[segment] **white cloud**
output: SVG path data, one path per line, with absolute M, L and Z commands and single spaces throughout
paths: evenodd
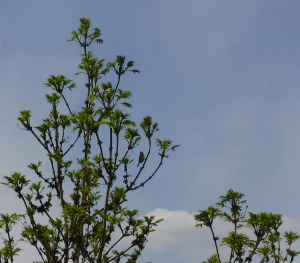
M 184 245 L 189 248 L 189 254 L 192 247 L 199 252 L 199 247 L 205 247 L 208 245 L 213 247 L 213 244 L 210 230 L 206 227 L 200 228 L 195 227 L 196 222 L 194 218 L 193 214 L 186 211 L 181 210 L 177 211 L 170 211 L 166 209 L 156 209 L 146 214 L 146 216 L 154 215 L 156 219 L 162 218 L 165 220 L 158 224 L 157 230 L 149 235 L 149 240 L 146 246 L 147 249 L 154 251 L 166 251 L 169 247 L 173 245 L 180 244 Z M 223 237 L 229 232 L 230 232 L 232 227 L 226 222 L 216 218 L 214 226 L 215 233 Z
M 170 211 L 166 209 L 161 209 L 159 208 L 146 214 L 146 216 L 155 215 L 155 219 L 159 219 L 163 218 L 164 220 L 158 224 L 156 231 L 149 236 L 149 241 L 147 245 L 147 249 L 154 250 L 165 250 L 169 243 L 177 242 L 181 242 L 185 240 L 191 239 L 195 240 L 197 238 L 197 234 L 195 232 L 195 222 L 192 214 L 191 214 L 186 211 Z
M 146 250 L 159 253 L 176 253 L 175 249 L 178 245 L 180 248 L 180 255 L 188 257 L 193 255 L 204 260 L 213 254 L 216 253 L 210 229 L 204 226 L 201 228 L 195 228 L 196 223 L 194 219 L 193 214 L 183 210 L 177 211 L 170 211 L 166 209 L 161 209 L 159 208 L 147 213 L 146 216 L 154 215 L 156 219 L 164 218 L 164 221 L 158 224 L 157 230 L 149 235 L 149 240 L 146 246 Z M 219 218 L 216 218 L 213 224 L 213 228 L 215 235 L 219 237 L 218 246 L 221 242 L 222 238 L 226 237 L 229 232 L 233 230 L 233 225 Z M 300 221 L 286 217 L 282 217 L 283 223 L 279 230 L 282 238 L 285 231 L 292 231 L 300 234 Z M 226 246 L 219 246 L 219 250 L 221 259 L 226 260 L 229 254 L 229 248 Z M 254 235 L 250 228 L 241 228 L 239 231 L 254 239 Z M 284 255 L 287 247 L 283 238 L 280 246 Z M 300 250 L 300 241 L 298 241 L 292 245 L 292 249 Z

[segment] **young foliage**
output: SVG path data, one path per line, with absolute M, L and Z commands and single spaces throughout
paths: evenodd
M 217 206 L 222 208 L 225 207 L 229 209 L 231 213 L 222 212 L 217 208 L 211 206 L 206 210 L 199 210 L 199 214 L 194 214 L 194 218 L 197 222 L 196 227 L 206 226 L 210 228 L 217 253 L 213 255 L 202 263 L 222 263 L 220 256 L 217 242 L 219 238 L 215 236 L 213 229 L 213 222 L 215 218 L 220 217 L 220 218 L 225 217 L 225 221 L 232 223 L 234 227 L 234 231 L 231 231 L 228 236 L 223 238 L 220 246 L 226 245 L 231 249 L 228 263 L 238 262 L 243 263 L 251 263 L 255 254 L 261 257 L 260 263 L 267 262 L 275 262 L 273 263 L 286 262 L 289 258 L 289 262 L 293 262 L 296 256 L 300 255 L 300 251 L 298 252 L 290 249 L 292 244 L 299 239 L 299 235 L 297 233 L 290 231 L 284 233 L 285 240 L 288 245 L 287 254 L 283 256 L 280 249 L 280 242 L 282 239 L 278 230 L 282 223 L 281 216 L 282 215 L 263 212 L 256 214 L 249 212 L 248 211 L 249 217 L 245 218 L 247 207 L 244 213 L 242 213 L 243 205 L 247 201 L 242 199 L 245 195 L 230 189 L 225 196 L 220 196 L 220 202 L 216 203 Z M 243 227 L 251 228 L 256 238 L 253 240 L 243 233 L 238 233 L 237 230 Z M 245 254 L 248 250 L 248 255 Z
M 13 213 L 12 215 L 4 214 L 0 214 L 0 229 L 3 229 L 7 238 L 5 238 L 1 233 L 1 237 L 4 242 L 5 246 L 1 249 L 0 250 L 0 262 L 8 263 L 9 261 L 13 263 L 14 259 L 14 258 L 22 249 L 16 246 L 18 242 L 15 242 L 13 237 L 11 234 L 12 227 L 17 224 L 17 222 L 21 220 L 26 215 L 24 215 Z
M 127 200 L 127 193 L 143 186 L 154 176 L 167 157 L 166 152 L 173 150 L 180 145 L 173 145 L 171 140 L 156 140 L 158 146 L 159 162 L 151 174 L 143 178 L 142 172 L 152 151 L 152 136 L 158 129 L 158 124 L 152 121 L 152 116 L 145 116 L 140 125 L 145 134 L 148 144 L 148 150 L 142 161 L 140 168 L 136 171 L 135 165 L 141 159 L 135 154 L 135 163 L 130 157 L 142 138 L 135 122 L 130 119 L 130 115 L 122 110 L 118 106 L 132 107 L 127 101 L 131 96 L 131 92 L 120 89 L 121 76 L 128 72 L 139 73 L 137 69 L 132 69 L 134 62 L 130 61 L 126 62 L 125 56 L 117 56 L 116 61 L 104 64 L 105 60 L 96 58 L 87 48 L 94 42 L 103 43 L 99 28 L 91 29 L 91 19 L 81 18 L 79 27 L 77 31 L 72 31 L 72 36 L 68 41 L 78 42 L 83 49 L 82 59 L 79 67 L 80 71 L 74 75 L 82 73 L 87 77 L 86 87 L 87 91 L 83 106 L 77 113 L 70 105 L 65 91 L 74 92 L 76 84 L 62 75 L 50 76 L 45 86 L 52 89 L 53 93 L 46 95 L 46 100 L 52 108 L 49 115 L 38 127 L 32 127 L 30 110 L 22 111 L 18 119 L 26 131 L 30 131 L 44 149 L 49 159 L 51 171 L 42 171 L 42 162 L 32 163 L 27 166 L 38 176 L 39 180 L 32 183 L 19 173 L 15 173 L 10 176 L 4 176 L 4 184 L 13 189 L 24 204 L 27 216 L 22 233 L 23 240 L 28 242 L 35 247 L 41 258 L 41 262 L 55 263 L 82 262 L 98 263 L 119 262 L 124 259 L 128 263 L 136 262 L 146 244 L 148 236 L 162 219 L 156 220 L 153 216 L 138 218 L 138 210 L 131 210 L 123 205 Z M 83 143 L 82 155 L 78 158 L 76 163 L 66 158 L 69 152 L 81 139 Z M 98 84 L 99 79 L 113 70 L 117 76 L 117 81 L 115 86 L 110 82 Z M 7 257 L 13 258 L 19 250 L 13 246 L 11 242 L 1 253 Z M 54 216 L 52 210 L 52 198 L 58 198 L 61 212 L 59 217 Z M 48 224 L 42 224 L 38 222 L 38 214 L 48 219 Z M 121 249 L 119 245 L 123 239 L 131 239 L 126 247 Z M 123 134 L 127 148 L 120 147 L 121 134 Z M 67 185 L 73 185 L 73 191 L 67 193 Z M 63 110 L 62 100 L 66 107 L 64 115 L 59 112 Z M 120 187 L 115 184 L 121 179 L 124 185 Z M 10 219 L 10 223 L 14 223 L 22 215 L 18 215 L 17 219 Z M 69 142 L 72 133 L 76 135 L 73 141 Z M 124 172 L 120 172 L 120 166 L 124 166 Z M 129 175 L 129 168 L 133 169 Z

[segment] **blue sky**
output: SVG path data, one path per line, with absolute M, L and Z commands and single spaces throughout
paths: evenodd
M 238 1 L 192 0 L 188 1 L 166 0 L 139 1 L 133 0 L 93 1 L 58 0 L 46 1 L 15 1 L 1 1 L 0 8 L 0 87 L 1 91 L 0 116 L 0 144 L 1 176 L 11 174 L 16 171 L 33 176 L 27 166 L 31 162 L 46 160 L 44 152 L 32 136 L 18 128 L 17 119 L 20 110 L 31 109 L 33 113 L 33 121 L 37 126 L 48 113 L 49 107 L 45 103 L 44 94 L 50 91 L 43 86 L 49 75 L 63 74 L 77 83 L 79 92 L 69 98 L 74 107 L 81 105 L 80 90 L 85 82 L 81 76 L 74 76 L 80 60 L 81 51 L 77 43 L 66 43 L 72 30 L 77 29 L 80 17 L 89 17 L 93 22 L 93 26 L 101 29 L 104 44 L 93 47 L 94 55 L 112 62 L 117 55 L 126 55 L 142 73 L 123 77 L 122 89 L 133 91 L 131 118 L 138 122 L 146 115 L 151 115 L 159 124 L 158 138 L 168 138 L 181 145 L 164 163 L 156 176 L 142 189 L 130 194 L 128 207 L 139 209 L 140 215 L 153 214 L 165 220 L 149 238 L 149 242 L 139 262 L 201 262 L 213 253 L 213 242 L 206 229 L 194 229 L 193 214 L 213 204 L 231 188 L 246 195 L 250 211 L 256 213 L 264 211 L 283 214 L 284 218 L 283 230 L 300 231 L 299 188 L 300 161 L 300 32 L 299 1 L 293 0 L 288 1 L 266 0 Z M 3 201 L 0 212 L 23 212 L 23 206 L 10 190 L 0 185 L 0 195 Z M 39 260 L 34 251 L 29 253 L 24 250 L 16 262 Z M 216 224 L 221 239 L 231 230 L 231 226 L 218 220 Z M 112 73 L 106 81 L 116 81 Z M 228 260 L 225 248 L 223 260 Z M 300 242 L 294 247 L 300 250 Z M 158 156 L 153 155 L 154 163 Z

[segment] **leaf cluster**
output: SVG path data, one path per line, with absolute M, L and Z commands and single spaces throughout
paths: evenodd
M 219 238 L 215 236 L 213 229 L 213 222 L 216 218 L 220 217 L 233 224 L 234 230 L 229 232 L 228 236 L 223 238 L 220 246 L 228 246 L 231 250 L 228 262 L 252 262 L 254 256 L 257 255 L 261 257 L 260 263 L 267 262 L 271 262 L 272 259 L 274 263 L 284 262 L 289 259 L 291 263 L 300 252 L 295 251 L 290 249 L 292 244 L 299 239 L 299 235 L 297 233 L 290 231 L 284 233 L 285 240 L 288 245 L 286 256 L 282 254 L 280 248 L 280 242 L 282 239 L 278 230 L 282 223 L 282 215 L 264 212 L 256 214 L 248 212 L 249 216 L 247 219 L 245 216 L 248 205 L 243 213 L 243 205 L 247 202 L 243 198 L 245 195 L 239 192 L 236 192 L 230 189 L 225 196 L 220 196 L 220 202 L 216 203 L 217 207 L 209 206 L 207 210 L 199 210 L 199 213 L 194 215 L 194 219 L 197 221 L 196 227 L 202 227 L 203 225 L 210 228 L 217 253 L 208 258 L 204 263 L 221 263 L 217 242 Z M 257 239 L 252 239 L 243 233 L 239 233 L 237 230 L 241 229 L 243 226 L 251 229 Z M 230 213 L 223 212 L 219 209 L 224 207 L 230 209 Z

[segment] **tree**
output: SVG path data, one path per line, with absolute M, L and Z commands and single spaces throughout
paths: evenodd
M 23 218 L 24 218 L 24 215 L 13 213 L 12 215 L 6 214 L 0 214 L 1 219 L 0 220 L 0 228 L 3 229 L 7 237 L 6 239 L 1 233 L 1 237 L 4 242 L 5 246 L 0 250 L 0 262 L 8 263 L 10 261 L 9 260 L 13 263 L 13 260 L 14 256 L 18 255 L 18 252 L 22 250 L 21 249 L 17 247 L 17 242 L 15 242 L 13 237 L 11 233 L 12 227 L 14 225 Z
M 290 249 L 292 244 L 300 237 L 296 232 L 289 231 L 284 233 L 285 240 L 288 245 L 285 256 L 282 255 L 280 248 L 280 242 L 282 239 L 278 230 L 282 222 L 282 215 L 263 212 L 256 214 L 249 212 L 249 217 L 245 218 L 247 206 L 244 213 L 242 213 L 242 207 L 247 201 L 242 199 L 245 195 L 230 189 L 225 196 L 220 196 L 220 202 L 216 203 L 217 206 L 222 208 L 226 207 L 230 209 L 231 214 L 223 212 L 217 207 L 209 206 L 207 210 L 199 210 L 199 213 L 194 215 L 195 220 L 200 223 L 196 224 L 197 227 L 207 226 L 211 231 L 216 249 L 216 253 L 209 258 L 203 263 L 221 263 L 217 242 L 219 238 L 215 236 L 212 225 L 215 218 L 224 216 L 225 220 L 233 224 L 234 230 L 230 232 L 228 236 L 222 239 L 220 246 L 227 245 L 231 249 L 228 262 L 239 262 L 241 263 L 252 262 L 254 255 L 259 255 L 261 259 L 260 263 L 269 262 L 271 258 L 275 263 L 284 262 L 289 258 L 289 262 L 293 262 L 296 256 L 300 254 L 300 251 L 295 251 Z M 251 240 L 246 234 L 236 232 L 243 227 L 251 228 L 257 240 Z M 248 248 L 249 250 L 248 256 L 245 255 Z
M 134 121 L 130 120 L 130 115 L 119 108 L 132 106 L 125 100 L 131 98 L 131 92 L 122 90 L 120 86 L 121 76 L 128 72 L 139 73 L 139 70 L 133 69 L 134 61 L 125 62 L 125 56 L 117 56 L 116 60 L 104 66 L 104 59 L 98 60 L 88 48 L 94 42 L 99 44 L 103 43 L 100 30 L 96 28 L 91 31 L 91 19 L 81 18 L 79 27 L 77 31 L 72 31 L 72 36 L 68 41 L 77 42 L 84 49 L 79 67 L 80 71 L 74 75 L 85 74 L 87 78 L 86 88 L 87 92 L 83 107 L 77 113 L 73 110 L 68 101 L 66 91 L 74 92 L 76 84 L 62 75 L 55 76 L 51 75 L 45 86 L 52 89 L 54 93 L 46 95 L 46 100 L 51 106 L 49 117 L 44 119 L 39 126 L 33 127 L 31 123 L 31 110 L 22 110 L 18 119 L 25 130 L 30 132 L 45 150 L 50 161 L 51 171 L 41 171 L 42 162 L 32 163 L 27 166 L 40 178 L 32 183 L 26 179 L 26 175 L 16 172 L 9 176 L 4 176 L 6 185 L 15 191 L 24 204 L 27 216 L 22 233 L 22 240 L 26 241 L 36 248 L 43 262 L 55 263 L 82 262 L 104 263 L 109 262 L 120 262 L 122 258 L 126 258 L 128 263 L 135 262 L 144 248 L 148 236 L 162 219 L 156 220 L 153 216 L 137 218 L 138 210 L 129 210 L 124 205 L 127 193 L 142 187 L 156 174 L 170 150 L 174 151 L 180 145 L 172 145 L 172 141 L 156 139 L 160 161 L 152 173 L 142 180 L 141 175 L 152 151 L 152 142 L 154 133 L 158 131 L 158 124 L 152 120 L 151 116 L 144 117 L 140 125 L 148 142 L 148 150 L 144 157 L 133 160 L 130 156 L 138 145 L 142 137 Z M 77 159 L 77 169 L 73 161 L 67 159 L 67 154 L 71 152 L 74 145 L 80 142 L 83 137 L 83 155 Z M 52 198 L 56 198 L 60 201 L 61 217 L 54 217 L 51 212 Z M 99 84 L 99 80 L 113 70 L 117 77 L 117 82 L 115 86 L 110 82 Z M 116 248 L 120 241 L 131 236 L 131 242 L 125 249 L 117 250 Z M 135 176 L 130 180 L 129 168 L 134 167 L 138 162 L 140 165 Z M 46 217 L 49 223 L 45 225 L 38 223 L 37 214 Z M 73 184 L 73 191 L 67 195 L 66 184 Z M 11 245 L 10 259 L 13 263 L 13 256 L 20 250 L 13 250 Z M 120 139 L 123 134 L 127 147 L 122 147 Z M 123 186 L 119 187 L 115 184 L 123 178 Z M 99 190 L 101 185 L 105 187 L 103 196 Z M 71 136 L 76 131 L 75 139 L 69 143 Z M 122 165 L 124 169 L 123 176 L 118 172 Z M 112 235 L 118 232 L 119 236 L 114 241 Z M 97 204 L 102 196 L 103 206 Z M 50 188 L 49 192 L 45 194 L 45 187 Z M 105 152 L 105 142 L 108 147 L 108 153 Z M 18 220 L 25 215 L 16 215 Z M 29 187 L 30 193 L 24 191 Z M 60 104 L 63 100 L 65 107 Z M 10 219 L 10 223 L 17 219 Z M 103 138 L 107 134 L 107 139 Z

